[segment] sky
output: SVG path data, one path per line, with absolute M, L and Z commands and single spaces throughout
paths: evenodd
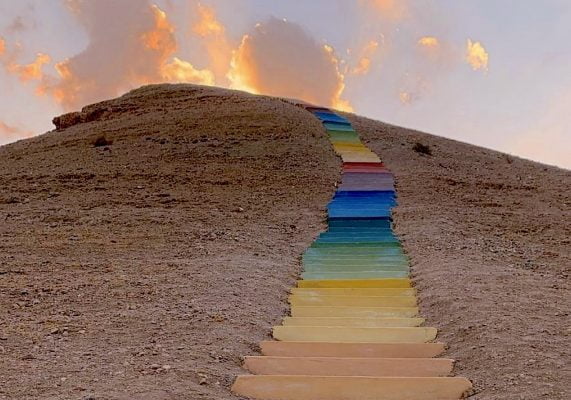
M 371 118 L 498 150 L 560 167 L 571 168 L 571 0 L 312 0 L 302 1 L 272 0 L 0 0 L 0 145 L 53 130 L 52 118 L 66 112 L 80 110 L 83 106 L 117 96 L 147 83 L 185 82 L 226 87 L 257 93 L 290 97 L 363 115 Z

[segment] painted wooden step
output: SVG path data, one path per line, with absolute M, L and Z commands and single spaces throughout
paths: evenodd
M 291 315 L 294 317 L 344 317 L 367 318 L 400 317 L 416 317 L 418 314 L 418 307 L 353 307 L 331 306 L 291 306 Z
M 307 281 L 301 280 L 297 282 L 299 288 L 305 288 L 411 288 L 411 281 L 407 278 L 394 278 L 392 279 L 382 279 L 352 280 L 315 280 Z
M 337 280 L 358 279 L 371 279 L 394 278 L 404 278 L 408 276 L 408 271 L 396 270 L 379 270 L 375 271 L 368 271 L 362 272 L 358 271 L 320 272 L 305 272 L 301 275 L 304 280 L 332 280 L 339 279 Z
M 296 342 L 264 341 L 260 343 L 261 354 L 269 356 L 296 357 L 346 357 L 361 358 L 368 357 L 379 358 L 383 357 L 390 358 L 430 358 L 438 356 L 444 351 L 445 347 L 443 343 L 350 343 L 328 342 Z
M 274 375 L 245 375 L 239 376 L 232 387 L 232 391 L 239 395 L 255 399 L 274 400 L 433 400 L 454 400 L 461 399 L 473 387 L 468 379 L 457 377 L 332 377 L 310 376 Z
M 341 317 L 287 317 L 282 321 L 282 325 L 287 326 L 326 326 L 371 327 L 413 327 L 422 325 L 425 321 L 423 318 L 389 318 L 363 318 Z
M 379 271 L 403 271 L 408 272 L 410 269 L 408 265 L 404 264 L 398 264 L 378 263 L 371 265 L 352 265 L 343 264 L 339 265 L 333 264 L 327 264 L 321 265 L 317 263 L 304 263 L 304 268 L 305 272 L 348 272 L 348 271 L 361 273 Z
M 416 290 L 412 288 L 292 288 L 290 293 L 295 294 L 320 295 L 333 295 L 356 296 L 412 296 L 416 294 Z
M 434 377 L 450 375 L 453 367 L 453 360 L 449 359 L 419 358 L 346 358 L 324 357 L 279 357 L 257 356 L 245 358 L 244 367 L 252 373 L 260 375 L 305 375 L 328 376 L 361 376 L 384 377 Z
M 289 301 L 291 305 L 306 306 L 345 306 L 368 307 L 413 307 L 417 305 L 416 296 L 369 296 L 365 297 L 355 296 L 338 296 L 316 295 L 295 294 L 289 296 Z
M 287 341 L 312 341 L 316 342 L 323 341 L 355 342 L 392 343 L 406 342 L 419 343 L 429 342 L 435 339 L 437 334 L 437 329 L 430 327 L 382 327 L 378 328 L 360 327 L 326 327 L 304 326 L 275 326 L 273 329 L 273 336 L 276 340 Z

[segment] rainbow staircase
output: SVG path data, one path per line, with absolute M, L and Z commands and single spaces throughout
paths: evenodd
M 434 342 L 438 330 L 422 326 L 425 320 L 419 317 L 415 293 L 409 278 L 409 262 L 391 227 L 391 209 L 396 203 L 393 175 L 385 167 L 379 158 L 363 144 L 349 122 L 328 109 L 304 106 L 323 122 L 335 150 L 343 160 L 342 181 L 328 207 L 328 227 L 304 253 L 302 278 L 289 297 L 291 316 L 284 318 L 281 326 L 274 327 L 273 336 L 276 341 L 261 342 L 262 356 L 246 357 L 244 367 L 253 374 L 239 376 L 231 389 L 238 395 L 263 400 L 449 400 L 463 398 L 471 389 L 471 382 L 464 378 L 450 376 L 454 360 L 435 358 L 445 349 L 442 343 Z

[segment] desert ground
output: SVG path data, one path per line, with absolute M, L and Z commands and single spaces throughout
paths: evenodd
M 286 297 L 300 271 L 300 254 L 325 226 L 325 207 L 340 176 L 340 161 L 334 154 L 320 123 L 309 113 L 285 100 L 215 88 L 190 85 L 151 85 L 56 119 L 59 129 L 0 148 L 0 399 L 123 400 L 238 399 L 228 391 L 235 376 L 241 373 L 241 356 L 257 354 L 259 341 L 270 338 L 271 328 L 288 312 Z M 439 339 L 450 345 L 445 356 L 457 359 L 455 372 L 474 381 L 474 399 L 499 400 L 571 399 L 571 296 L 569 278 L 571 266 L 571 172 L 439 137 L 347 114 L 358 133 L 396 175 L 399 205 L 394 212 L 394 225 L 412 261 L 413 278 L 428 325 L 439 328 Z M 417 142 L 429 147 L 430 155 L 415 150 Z

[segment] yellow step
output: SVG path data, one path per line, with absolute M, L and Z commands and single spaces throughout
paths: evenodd
M 255 399 L 274 400 L 432 400 L 458 400 L 471 390 L 472 385 L 467 379 L 458 377 L 333 377 L 311 376 L 271 375 L 248 375 L 246 376 L 239 376 L 232 387 L 232 391 L 239 395 Z
M 343 306 L 366 307 L 412 307 L 416 306 L 416 296 L 369 296 L 365 297 L 355 296 L 338 296 L 316 295 L 318 296 L 299 294 L 291 295 L 290 294 L 289 301 L 291 305 L 302 306 Z
M 326 306 L 299 306 L 293 305 L 291 308 L 291 315 L 294 317 L 345 317 L 368 318 L 399 317 L 414 317 L 418 315 L 418 307 L 358 307 Z
M 379 358 L 383 357 L 392 358 L 427 358 L 436 357 L 444 351 L 445 347 L 443 343 L 350 343 L 328 342 L 294 342 L 264 341 L 260 343 L 261 349 L 261 353 L 268 356 L 299 357 L 348 357 L 359 358 L 368 357 Z
M 273 329 L 273 336 L 276 340 L 287 341 L 299 341 L 318 342 L 323 341 L 389 343 L 400 343 L 405 342 L 420 343 L 429 342 L 435 339 L 437 334 L 436 328 L 428 327 L 382 327 L 378 328 L 362 327 L 326 327 L 304 326 L 275 326 Z
M 298 280 L 298 288 L 411 288 L 411 281 L 407 278 L 388 278 L 386 279 L 366 279 L 344 280 Z
M 415 289 L 409 288 L 293 288 L 290 292 L 293 294 L 320 295 L 351 296 L 414 296 L 416 293 Z
M 450 359 L 418 358 L 351 358 L 320 357 L 246 357 L 244 367 L 252 373 L 260 375 L 306 375 L 329 376 L 349 376 L 426 377 L 447 376 L 451 373 L 454 361 Z
M 282 325 L 287 326 L 334 326 L 375 327 L 413 327 L 422 325 L 425 321 L 423 318 L 365 318 L 339 317 L 287 317 L 282 321 Z

